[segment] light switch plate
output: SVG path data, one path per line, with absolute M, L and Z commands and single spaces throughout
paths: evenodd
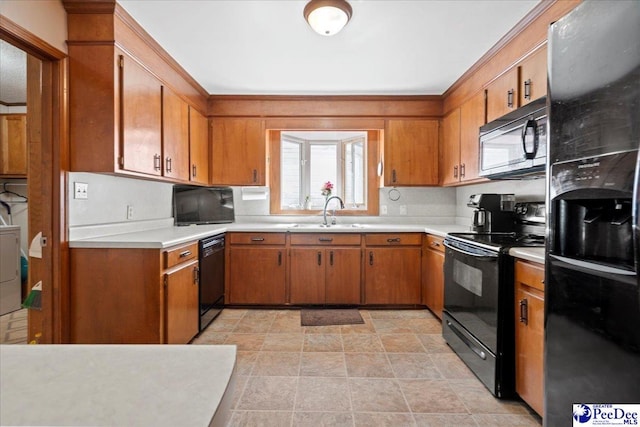
M 88 199 L 88 183 L 74 182 L 74 198 L 77 199 Z

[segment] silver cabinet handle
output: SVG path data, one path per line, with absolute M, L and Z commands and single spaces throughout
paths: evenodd
M 194 163 L 192 166 L 192 177 L 196 177 L 197 173 L 196 172 L 196 166 Z
M 161 168 L 161 156 L 157 154 L 155 154 L 154 157 L 154 170 L 159 171 Z
M 531 99 L 531 86 L 532 84 L 531 79 L 527 79 L 524 83 L 524 99 L 529 100 Z
M 508 108 L 513 108 L 514 106 L 514 96 L 515 92 L 514 89 L 510 89 L 507 93 L 507 104 Z
M 401 242 L 401 238 L 390 238 L 386 240 L 388 241 L 386 242 L 391 243 L 399 243 Z
M 332 242 L 333 240 L 333 238 L 319 238 L 318 240 L 321 242 Z
M 453 176 L 454 178 L 458 178 L 458 166 L 456 165 L 452 168 L 454 169 Z
M 519 301 L 520 315 L 519 321 L 525 325 L 528 325 L 528 302 L 526 298 L 523 299 Z
M 252 237 L 251 240 L 253 242 L 261 242 L 265 240 L 264 237 Z
M 322 259 L 322 254 L 321 252 L 317 252 L 317 261 L 319 266 L 321 265 Z
M 188 250 L 181 252 L 179 256 L 179 258 L 182 258 L 190 256 L 193 253 L 189 250 Z

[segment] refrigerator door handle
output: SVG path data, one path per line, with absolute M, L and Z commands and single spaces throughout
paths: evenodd
M 637 158 L 635 170 L 632 206 L 632 225 L 636 270 L 640 272 L 640 148 L 637 153 Z M 640 276 L 639 278 L 639 288 L 640 286 Z
M 627 276 L 636 276 L 636 273 L 632 271 L 602 265 L 590 262 L 578 260 L 561 256 L 555 255 L 550 254 L 549 257 L 564 263 L 580 268 L 603 274 L 609 274 Z

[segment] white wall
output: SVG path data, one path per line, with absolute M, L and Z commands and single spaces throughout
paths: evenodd
M 56 48 L 63 52 L 67 52 L 66 40 L 67 38 L 67 31 L 66 12 L 60 0 L 2 0 L 0 3 L 0 14 L 11 20 Z
M 68 213 L 69 227 L 88 225 L 106 224 L 172 218 L 172 184 L 107 175 L 71 172 L 68 176 L 68 190 L 69 194 Z M 75 182 L 88 183 L 88 199 L 74 199 L 74 186 Z M 132 220 L 127 220 L 127 206 L 133 206 L 134 214 Z

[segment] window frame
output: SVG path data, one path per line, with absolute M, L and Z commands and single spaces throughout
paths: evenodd
M 377 172 L 380 160 L 380 143 L 382 136 L 382 131 L 378 129 L 357 129 L 367 133 L 366 142 L 366 167 L 367 179 L 365 185 L 365 189 L 367 197 L 367 209 L 351 209 L 347 208 L 335 211 L 337 216 L 377 216 L 379 212 L 379 190 L 381 183 L 381 178 Z M 304 210 L 290 209 L 281 209 L 281 178 L 280 173 L 281 133 L 294 130 L 307 131 L 314 129 L 304 128 L 306 129 L 267 129 L 267 137 L 269 172 L 268 185 L 270 189 L 270 215 L 314 215 L 321 213 L 321 209 Z M 341 129 L 315 129 L 319 130 L 343 130 Z M 351 131 L 356 129 L 343 129 Z

